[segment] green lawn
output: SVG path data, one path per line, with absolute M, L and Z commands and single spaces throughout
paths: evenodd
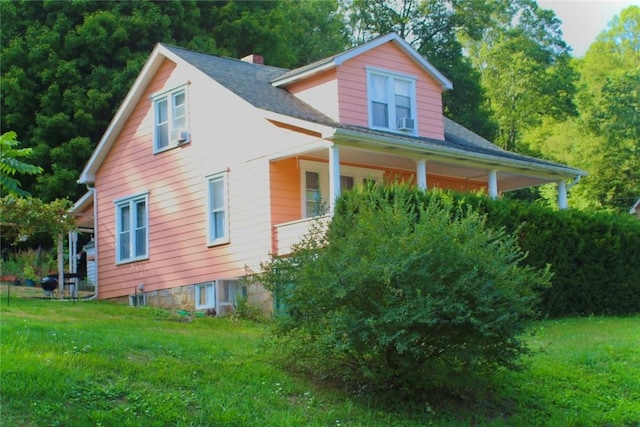
M 7 304 L 6 286 L 0 294 L 1 387 L 0 426 L 396 426 L 449 425 L 536 426 L 640 426 L 640 317 L 567 319 L 534 323 L 528 338 L 535 352 L 527 370 L 518 373 L 504 372 L 483 399 L 444 399 L 439 396 L 420 404 L 390 406 L 370 398 L 352 395 L 292 374 L 275 362 L 265 346 L 266 325 L 192 316 L 183 316 L 149 308 L 133 308 L 102 302 L 75 303 L 15 297 Z

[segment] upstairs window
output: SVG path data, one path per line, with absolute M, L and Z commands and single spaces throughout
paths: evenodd
M 115 201 L 116 209 L 116 225 L 117 229 L 116 238 L 116 262 L 121 263 L 135 261 L 148 258 L 148 194 L 144 194 Z
M 217 174 L 208 178 L 208 243 L 210 246 L 229 242 L 228 203 L 227 172 Z
M 416 134 L 416 107 L 415 78 L 379 70 L 367 69 L 368 94 L 369 124 L 371 128 Z
M 190 142 L 190 134 L 188 125 L 187 102 L 187 92 L 184 86 L 177 89 L 157 95 L 153 96 L 154 114 L 154 152 L 160 152 L 184 143 Z

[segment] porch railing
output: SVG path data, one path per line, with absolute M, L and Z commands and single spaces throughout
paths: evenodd
M 308 234 L 315 226 L 321 227 L 322 230 L 326 230 L 329 224 L 330 219 L 330 215 L 311 217 L 279 224 L 275 226 L 276 254 L 280 256 L 290 253 L 293 245 L 300 242 L 304 236 Z

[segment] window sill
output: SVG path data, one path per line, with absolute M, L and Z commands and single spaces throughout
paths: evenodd
M 211 241 L 213 242 L 208 242 L 207 245 L 209 247 L 214 247 L 221 246 L 225 245 L 230 244 L 230 239 L 220 239 L 222 240 Z
M 123 260 L 117 260 L 115 264 L 117 266 L 129 264 L 141 261 L 149 260 L 150 257 L 148 255 L 144 255 L 146 256 L 129 259 Z
M 175 143 L 161 149 L 154 149 L 153 155 L 159 154 L 179 148 L 181 148 L 187 146 L 191 144 L 191 140 L 183 142 L 177 143 Z

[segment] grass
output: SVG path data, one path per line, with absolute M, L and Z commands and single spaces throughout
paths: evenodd
M 529 368 L 521 372 L 501 372 L 483 401 L 438 398 L 419 404 L 391 406 L 371 398 L 356 396 L 293 374 L 275 362 L 265 346 L 266 325 L 181 315 L 151 308 L 131 308 L 120 305 L 94 301 L 77 303 L 43 300 L 13 292 L 9 303 L 4 286 L 0 295 L 0 365 L 1 369 L 0 426 L 11 426 L 391 426 L 456 425 L 525 426 L 546 425 L 573 426 L 640 426 L 640 317 L 567 319 L 535 323 L 528 338 L 535 353 L 530 359 Z

